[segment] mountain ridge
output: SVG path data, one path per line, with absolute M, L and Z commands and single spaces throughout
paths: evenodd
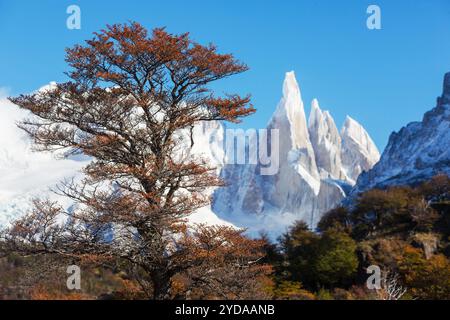
M 297 220 L 302 220 L 309 224 L 311 228 L 315 228 L 323 213 L 340 203 L 357 178 L 356 173 L 349 177 L 347 173 L 353 171 L 343 165 L 341 159 L 344 153 L 350 150 L 358 159 L 349 163 L 368 170 L 379 160 L 378 150 L 370 137 L 361 125 L 353 120 L 358 130 L 345 130 L 345 126 L 341 131 L 348 132 L 343 139 L 353 139 L 362 143 L 349 145 L 342 151 L 343 140 L 330 113 L 321 110 L 317 99 L 313 99 L 310 116 L 307 123 L 300 89 L 294 72 L 287 72 L 282 89 L 282 97 L 267 127 L 268 131 L 275 129 L 279 130 L 280 141 L 279 146 L 279 172 L 272 176 L 258 176 L 258 165 L 225 165 L 222 171 L 222 178 L 229 183 L 227 187 L 218 189 L 214 192 L 213 211 L 224 219 L 240 225 L 249 226 L 252 232 L 264 231 L 281 234 L 292 223 Z M 246 177 L 245 184 L 239 181 L 238 177 Z M 267 142 L 269 148 L 271 143 Z
M 450 175 L 450 149 L 449 145 L 450 137 L 450 72 L 445 74 L 444 78 L 442 95 L 437 98 L 436 106 L 432 109 L 424 114 L 422 121 L 411 122 L 402 128 L 397 132 L 393 132 L 390 136 L 388 144 L 383 153 L 379 162 L 370 170 L 360 176 L 354 189 L 352 190 L 351 195 L 353 197 L 362 192 L 371 188 L 382 188 L 396 184 L 401 185 L 405 184 L 414 185 L 419 183 L 435 175 L 442 173 Z

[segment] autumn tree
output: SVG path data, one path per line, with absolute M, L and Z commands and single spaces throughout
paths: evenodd
M 312 261 L 316 255 L 318 242 L 320 238 L 320 236 L 311 231 L 306 223 L 301 221 L 296 221 L 289 231 L 282 235 L 280 239 L 281 248 L 286 260 L 285 269 L 288 279 L 306 284 L 312 284 L 314 276 L 314 271 L 312 268 Z
M 332 209 L 325 213 L 321 219 L 318 224 L 318 229 L 323 232 L 329 229 L 338 229 L 344 231 L 350 232 L 352 227 L 352 223 L 351 219 L 350 214 L 347 208 L 340 206 Z
M 178 282 L 178 291 L 172 293 L 174 298 L 203 299 L 265 299 L 270 298 L 270 293 L 265 287 L 272 269 L 271 265 L 258 263 L 265 257 L 262 250 L 264 244 L 263 240 L 252 240 L 242 235 L 243 231 L 228 227 L 209 227 L 201 225 L 194 231 L 195 235 L 185 234 L 179 242 L 187 250 L 179 258 L 178 265 L 191 265 L 190 269 L 185 267 L 177 276 Z M 204 257 L 192 266 L 191 260 L 195 257 Z
M 353 233 L 360 238 L 369 235 L 376 235 L 379 233 L 406 230 L 411 227 L 413 220 L 411 214 L 413 207 L 422 202 L 422 197 L 418 194 L 416 190 L 406 186 L 394 186 L 385 190 L 377 189 L 372 189 L 365 192 L 360 195 L 356 202 L 356 207 L 352 214 L 352 218 L 354 226 Z
M 443 202 L 450 202 L 450 177 L 445 174 L 440 174 L 433 177 L 428 181 L 424 182 L 423 184 L 418 187 L 419 191 L 423 194 L 426 200 L 432 202 L 436 203 Z
M 335 285 L 348 285 L 354 277 L 356 273 L 358 265 L 358 259 L 356 253 L 356 243 L 348 234 L 340 230 L 331 228 L 326 231 L 322 234 L 316 234 L 309 230 L 307 225 L 302 222 L 297 222 L 282 238 L 282 249 L 285 255 L 287 264 L 286 268 L 289 273 L 289 279 L 300 282 L 310 289 L 316 290 L 322 287 L 331 287 Z
M 192 130 L 198 122 L 218 120 L 236 122 L 255 111 L 251 105 L 249 96 L 242 97 L 234 93 L 217 97 L 209 86 L 213 82 L 246 71 L 247 67 L 229 54 L 220 54 L 214 45 L 203 46 L 191 40 L 188 34 L 174 35 L 162 29 L 156 29 L 150 34 L 138 23 L 107 26 L 84 44 L 68 49 L 66 60 L 72 69 L 67 74 L 70 80 L 55 87 L 32 94 L 11 98 L 12 102 L 31 112 L 32 116 L 18 125 L 33 139 L 37 151 L 56 151 L 66 157 L 83 154 L 91 157 L 92 161 L 84 170 L 85 176 L 81 181 L 66 181 L 59 186 L 57 192 L 72 199 L 77 205 L 69 213 L 58 204 L 42 199 L 36 202 L 30 214 L 16 222 L 3 236 L 8 249 L 24 253 L 52 253 L 73 257 L 92 256 L 100 259 L 121 259 L 132 265 L 138 274 L 140 283 L 149 296 L 158 299 L 171 298 L 171 281 L 178 274 L 193 274 L 193 282 L 219 287 L 220 281 L 219 270 L 240 270 L 256 263 L 261 255 L 257 245 L 252 245 L 239 234 L 234 233 L 227 228 L 203 228 L 191 230 L 184 220 L 195 210 L 208 204 L 210 200 L 204 190 L 221 184 L 213 169 L 203 159 L 188 153 L 193 143 Z M 59 223 L 62 214 L 69 217 L 65 223 Z M 213 261 L 211 269 L 205 268 L 205 261 Z M 240 286 L 246 283 L 241 279 Z
M 318 283 L 326 286 L 341 285 L 345 286 L 351 283 L 356 273 L 358 265 L 358 259 L 356 253 L 356 242 L 347 234 L 343 232 L 331 229 L 325 232 L 318 243 L 316 256 L 313 262 L 312 268 L 315 272 L 315 276 L 314 278 Z
M 411 247 L 407 247 L 404 252 L 403 256 L 399 258 L 398 265 L 400 273 L 406 285 L 410 290 L 413 297 L 416 298 L 428 300 L 446 300 L 450 299 L 450 261 L 448 258 L 441 254 L 434 255 L 427 260 L 424 254 L 419 249 Z

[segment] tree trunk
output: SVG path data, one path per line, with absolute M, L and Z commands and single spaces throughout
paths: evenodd
M 170 298 L 170 277 L 167 276 L 167 272 L 163 271 L 156 271 L 152 277 L 153 287 L 153 299 L 158 300 L 169 300 Z

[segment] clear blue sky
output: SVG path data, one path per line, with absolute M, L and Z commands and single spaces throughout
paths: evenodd
M 243 122 L 244 127 L 263 128 L 274 110 L 281 94 L 281 85 L 286 71 L 295 70 L 308 114 L 311 99 L 317 96 L 323 109 L 330 110 L 340 128 L 347 113 L 362 123 L 382 151 L 391 132 L 414 120 L 420 120 L 424 112 L 434 107 L 436 98 L 441 92 L 443 74 L 450 70 L 450 0 L 345 0 L 239 1 L 235 0 L 193 1 L 182 0 L 160 1 L 128 0 L 124 1 L 0 0 L 0 87 L 8 87 L 10 94 L 29 92 L 51 81 L 64 81 L 67 68 L 64 61 L 64 48 L 90 38 L 92 33 L 109 24 L 134 20 L 149 28 L 164 26 L 171 32 L 178 33 L 189 31 L 195 40 L 202 43 L 214 42 L 221 51 L 233 53 L 251 68 L 248 72 L 217 84 L 216 88 L 221 91 L 251 93 L 258 113 Z M 379 4 L 382 14 L 382 30 L 369 31 L 366 27 L 366 10 L 369 4 Z M 80 5 L 82 15 L 82 30 L 67 30 L 66 25 L 66 8 L 72 4 Z

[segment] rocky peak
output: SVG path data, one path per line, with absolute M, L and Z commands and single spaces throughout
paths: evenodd
M 352 140 L 361 147 L 361 151 L 367 153 L 367 156 L 375 160 L 379 160 L 379 152 L 375 144 L 367 132 L 362 125 L 355 120 L 349 116 L 346 116 L 346 121 L 345 119 L 344 125 L 341 131 L 341 135 L 342 139 Z
M 450 96 L 450 72 L 449 72 L 445 74 L 444 79 L 444 83 L 443 94 L 448 96 L 449 94 Z
M 449 72 L 445 74 L 444 79 L 443 88 L 443 92 L 442 97 L 439 98 L 438 103 L 439 105 L 450 104 L 450 72 Z
M 272 122 L 274 128 L 279 127 L 282 123 L 286 123 L 289 127 L 292 145 L 292 149 L 308 148 L 310 147 L 309 134 L 307 128 L 306 119 L 303 101 L 302 101 L 300 89 L 293 71 L 286 73 L 283 85 L 283 96 L 280 101 L 271 122 Z
M 316 162 L 322 178 L 345 179 L 342 173 L 340 153 L 341 153 L 341 139 L 333 118 L 328 111 L 323 111 L 320 109 L 318 99 L 313 99 L 311 106 L 311 111 L 309 119 L 309 132 L 312 144 L 314 149 Z
M 377 163 L 380 158 L 380 154 L 376 146 L 363 126 L 349 116 L 347 116 L 343 127 L 341 131 L 342 145 L 342 162 L 344 167 L 347 168 L 347 176 L 351 179 L 355 181 L 361 173 L 370 169 Z
M 315 160 L 313 147 L 311 143 L 307 125 L 303 102 L 301 99 L 300 89 L 295 77 L 295 73 L 292 71 L 286 73 L 283 85 L 283 95 L 273 116 L 269 124 L 268 129 L 277 129 L 281 138 L 279 142 L 279 149 L 280 167 L 285 162 L 292 166 L 309 173 L 314 179 L 318 179 L 319 175 Z

